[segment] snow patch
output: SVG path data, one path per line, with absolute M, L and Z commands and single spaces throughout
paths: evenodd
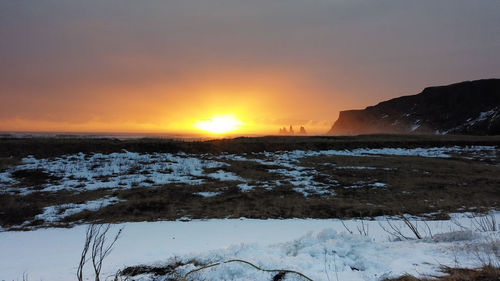
M 221 181 L 239 181 L 253 187 L 272 187 L 287 181 L 296 187 L 296 190 L 304 194 L 334 194 L 327 188 L 339 184 L 331 175 L 323 174 L 314 169 L 300 165 L 300 160 L 307 157 L 318 156 L 339 156 L 374 157 L 384 155 L 430 157 L 446 158 L 451 157 L 470 157 L 482 159 L 495 159 L 497 148 L 493 146 L 453 146 L 451 147 L 412 148 L 381 148 L 375 149 L 361 148 L 350 150 L 303 151 L 303 150 L 288 151 L 266 152 L 237 155 L 229 154 L 215 155 L 207 154 L 161 153 L 143 154 L 124 151 L 119 153 L 103 154 L 85 154 L 81 153 L 54 158 L 38 159 L 32 156 L 23 158 L 20 165 L 0 174 L 0 192 L 18 192 L 22 195 L 37 191 L 52 192 L 61 190 L 82 191 L 93 190 L 102 188 L 111 189 L 126 189 L 138 187 L 151 187 L 174 183 L 193 185 L 202 184 L 207 177 Z M 206 173 L 205 169 L 216 169 L 229 165 L 223 161 L 228 159 L 242 161 L 252 161 L 264 165 L 279 166 L 279 169 L 270 169 L 269 172 L 280 175 L 283 179 L 268 181 L 259 181 L 247 179 L 221 169 L 213 173 Z M 39 191 L 29 186 L 22 187 L 15 186 L 16 182 L 11 173 L 23 169 L 39 169 L 61 179 L 43 186 Z M 376 167 L 337 167 L 335 169 L 372 169 Z M 316 177 L 322 178 L 322 182 L 315 180 Z M 242 184 L 243 190 L 247 187 Z
M 218 168 L 228 164 L 222 162 L 200 159 L 196 157 L 190 157 L 183 153 L 175 155 L 168 153 L 162 153 L 142 154 L 124 151 L 120 153 L 103 154 L 99 153 L 89 155 L 81 153 L 62 157 L 37 159 L 31 155 L 22 159 L 22 164 L 17 166 L 11 171 L 27 169 L 41 169 L 50 174 L 62 178 L 56 183 L 46 185 L 40 191 L 48 191 L 71 190 L 75 191 L 92 190 L 103 188 L 112 189 L 125 189 L 139 186 L 146 187 L 171 183 L 182 183 L 194 185 L 203 183 L 204 168 Z M 23 194 L 27 194 L 35 191 L 27 187 L 15 189 Z M 12 175 L 2 175 L 2 182 L 12 181 Z M 4 192 L 15 191 L 6 184 L 1 184 Z
M 207 198 L 210 197 L 212 197 L 220 195 L 223 192 L 197 192 L 193 194 L 195 194 L 200 195 Z
M 222 181 L 245 181 L 242 178 L 230 172 L 228 172 L 221 170 L 219 170 L 214 173 L 207 174 L 206 176 L 208 177 Z
M 486 239 L 499 239 L 500 232 L 481 233 L 477 232 L 462 232 L 461 227 L 451 221 L 427 221 L 435 239 L 395 241 L 387 239 L 388 234 L 380 228 L 380 223 L 392 218 L 381 217 L 374 220 L 302 219 L 279 220 L 229 219 L 195 220 L 160 222 L 139 222 L 114 225 L 114 231 L 124 226 L 124 233 L 104 263 L 103 276 L 111 275 L 125 266 L 141 264 L 168 264 L 168 260 L 175 256 L 178 260 L 187 261 L 192 258 L 207 262 L 239 258 L 248 260 L 264 268 L 282 268 L 296 270 L 315 280 L 336 280 L 336 274 L 339 280 L 378 280 L 402 275 L 406 273 L 419 276 L 437 274 L 441 265 L 454 266 L 457 261 L 460 266 L 473 267 L 481 265 L 472 249 L 490 250 L 485 243 Z M 86 227 L 82 225 L 70 229 L 62 228 L 41 229 L 21 232 L 0 232 L 0 247 L 3 253 L 0 257 L 0 271 L 4 280 L 16 280 L 24 272 L 28 272 L 31 279 L 59 281 L 73 280 L 75 272 L 75 267 L 78 262 Z M 202 277 L 208 280 L 269 280 L 273 278 L 248 266 L 230 264 L 222 267 L 216 267 L 202 271 Z M 470 219 L 463 215 L 452 215 L 462 225 L 467 225 Z M 357 234 L 356 230 L 363 223 L 369 231 L 367 236 Z M 143 276 L 142 281 L 158 280 L 158 276 Z M 179 269 L 180 273 L 185 273 L 194 267 L 186 266 Z M 500 220 L 499 213 L 495 213 L 496 219 Z M 346 227 L 355 233 L 348 234 Z M 402 229 L 406 235 L 411 232 Z M 88 271 L 86 276 L 93 277 Z
M 488 111 L 482 112 L 481 112 L 477 118 L 473 119 L 468 122 L 467 123 L 468 126 L 472 126 L 476 124 L 477 123 L 484 121 L 490 118 L 496 114 L 498 110 L 498 108 L 495 108 Z
M 109 197 L 96 200 L 90 201 L 80 204 L 76 204 L 72 203 L 53 206 L 45 207 L 43 213 L 35 216 L 35 220 L 43 220 L 50 223 L 56 222 L 66 217 L 86 210 L 91 211 L 96 211 L 104 207 L 118 203 L 124 201 L 119 199 L 116 197 Z
M 246 183 L 241 183 L 243 184 L 238 184 L 237 186 L 242 192 L 246 192 L 251 190 L 256 187 L 254 186 L 249 185 Z

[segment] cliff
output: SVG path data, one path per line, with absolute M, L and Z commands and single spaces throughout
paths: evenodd
M 420 94 L 401 97 L 382 102 L 374 106 L 370 106 L 362 110 L 349 110 L 340 112 L 339 117 L 327 134 L 332 135 L 350 135 L 384 133 L 409 134 L 460 134 L 483 135 L 500 135 L 500 79 L 484 79 L 482 80 L 469 81 L 443 86 L 425 88 Z

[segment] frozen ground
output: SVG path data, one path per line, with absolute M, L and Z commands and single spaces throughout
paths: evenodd
M 76 155 L 70 155 L 54 158 L 46 158 L 38 159 L 32 156 L 23 158 L 21 164 L 0 174 L 0 193 L 7 193 L 28 194 L 34 192 L 68 190 L 79 192 L 88 190 L 103 189 L 128 189 L 140 186 L 144 187 L 175 183 L 194 185 L 200 184 L 207 180 L 248 182 L 248 180 L 219 168 L 229 165 L 223 160 L 252 161 L 266 165 L 276 165 L 282 167 L 278 169 L 270 169 L 269 172 L 283 176 L 301 192 L 305 195 L 317 193 L 321 194 L 326 192 L 324 183 L 314 181 L 313 177 L 318 174 L 316 170 L 298 165 L 299 160 L 306 157 L 335 155 L 350 156 L 370 156 L 385 155 L 435 157 L 443 158 L 456 157 L 472 158 L 480 160 L 496 158 L 496 146 L 472 146 L 462 147 L 454 146 L 452 147 L 417 148 L 408 149 L 400 148 L 306 151 L 265 152 L 239 155 L 229 154 L 214 155 L 210 154 L 190 155 L 183 153 L 174 154 L 164 153 L 143 154 L 124 151 L 120 153 L 102 154 L 98 153 L 89 155 L 81 153 Z M 16 175 L 16 171 L 42 171 L 47 178 L 47 182 L 31 186 L 24 184 Z M 258 186 L 264 187 L 272 185 L 280 185 L 280 182 L 258 182 Z M 334 167 L 338 169 L 373 169 L 373 167 Z M 204 171 L 208 169 L 217 170 L 209 173 Z M 251 185 L 246 185 L 245 190 L 251 189 Z
M 108 276 L 125 267 L 142 264 L 162 266 L 169 263 L 173 257 L 184 262 L 194 258 L 203 263 L 219 262 L 237 258 L 248 260 L 263 268 L 296 270 L 316 280 L 378 280 L 407 273 L 417 275 L 437 273 L 441 265 L 474 267 L 482 265 L 479 257 L 499 260 L 500 232 L 481 232 L 476 221 L 458 214 L 456 221 L 440 221 L 418 222 L 419 230 L 425 238 L 421 240 L 395 240 L 385 229 L 394 232 L 393 226 L 403 231 L 402 235 L 412 237 L 411 233 L 400 220 L 389 225 L 382 217 L 377 221 L 348 220 L 343 223 L 339 220 L 298 219 L 276 220 L 227 219 L 191 220 L 187 217 L 181 221 L 126 223 L 113 226 L 114 231 L 124 226 L 124 234 L 117 243 L 115 249 L 105 262 L 102 276 Z M 339 187 L 335 177 L 336 172 L 365 171 L 395 172 L 393 168 L 376 167 L 368 165 L 338 165 L 331 163 L 318 163 L 333 173 L 320 175 L 321 170 L 305 165 L 304 158 L 318 156 L 337 156 L 376 157 L 387 155 L 472 159 L 478 161 L 497 160 L 497 146 L 479 146 L 457 147 L 445 147 L 404 149 L 400 148 L 310 151 L 292 151 L 239 154 L 179 154 L 160 153 L 142 154 L 123 151 L 119 153 L 69 155 L 56 158 L 25 157 L 19 165 L 0 173 L 0 193 L 20 196 L 45 192 L 69 191 L 76 194 L 101 189 L 112 191 L 144 187 L 153 189 L 164 184 L 180 183 L 187 188 L 209 182 L 221 183 L 222 189 L 199 190 L 193 189 L 193 194 L 205 198 L 219 198 L 224 195 L 223 183 L 233 182 L 246 195 L 256 188 L 271 189 L 285 183 L 306 196 L 313 194 L 325 194 L 337 199 L 341 191 L 334 192 L 330 187 Z M 30 280 L 73 280 L 87 226 L 79 225 L 72 228 L 58 228 L 40 229 L 24 232 L 0 230 L 0 280 L 22 280 L 23 273 L 27 273 Z M 108 193 L 102 198 L 49 203 L 35 217 L 48 225 L 85 210 L 93 211 L 121 202 L 118 195 Z M 240 264 L 226 264 L 202 271 L 206 280 L 270 280 L 271 275 Z M 232 162 L 245 161 L 266 166 L 265 172 L 279 176 L 264 180 L 247 178 L 225 170 Z M 342 187 L 348 190 L 369 186 L 370 190 L 386 190 L 388 181 L 363 182 L 356 178 L 357 184 Z M 29 182 L 30 178 L 21 176 L 23 171 L 36 171 L 30 175 L 46 177 L 44 182 Z M 189 264 L 177 268 L 181 275 L 196 267 Z M 142 281 L 151 281 L 150 276 L 142 276 Z M 286 280 L 294 280 L 294 275 L 288 275 Z M 92 280 L 92 275 L 87 271 L 88 280 Z M 322 176 L 324 181 L 317 181 L 318 176 Z M 500 214 L 494 215 L 500 222 Z
M 389 168 L 381 166 L 336 164 L 330 162 L 316 163 L 314 167 L 303 162 L 305 158 L 321 156 L 373 157 L 383 160 L 384 156 L 415 156 L 429 158 L 452 158 L 473 159 L 477 162 L 497 159 L 497 146 L 452 146 L 448 147 L 414 148 L 391 148 L 340 150 L 306 151 L 301 150 L 234 154 L 217 154 L 155 153 L 143 154 L 124 151 L 119 153 L 103 154 L 98 153 L 69 155 L 53 158 L 36 158 L 31 156 L 21 159 L 20 163 L 0 173 L 0 193 L 19 196 L 31 195 L 41 192 L 57 194 L 56 192 L 67 191 L 77 198 L 79 194 L 91 191 L 105 190 L 107 194 L 103 198 L 79 199 L 61 203 L 53 201 L 43 206 L 42 210 L 34 217 L 27 218 L 19 227 L 26 227 L 34 220 L 38 220 L 38 225 L 58 225 L 64 218 L 86 210 L 95 211 L 107 206 L 122 202 L 110 192 L 139 188 L 154 188 L 169 184 L 181 184 L 186 192 L 205 198 L 221 198 L 230 184 L 237 186 L 241 192 L 249 192 L 257 188 L 268 190 L 285 186 L 304 196 L 317 195 L 328 197 L 333 197 L 339 194 L 338 188 L 351 189 L 369 188 L 374 189 L 387 189 L 389 185 L 384 175 L 397 173 L 398 167 Z M 349 182 L 341 182 L 339 174 L 351 173 L 351 171 L 372 171 L 380 176 L 369 176 Z M 242 163 L 251 163 L 249 167 L 260 167 L 251 178 L 237 173 L 246 168 L 236 168 Z M 210 189 L 196 188 L 205 183 L 214 183 L 215 188 Z
M 116 245 L 114 250 L 105 262 L 102 276 L 109 276 L 125 266 L 141 264 L 166 265 L 174 255 L 179 260 L 187 261 L 192 258 L 205 262 L 223 261 L 236 258 L 245 259 L 265 268 L 293 269 L 301 272 L 314 280 L 378 280 L 407 273 L 418 275 L 437 274 L 440 265 L 476 267 L 482 265 L 476 255 L 498 259 L 500 232 L 479 232 L 473 220 L 463 215 L 455 215 L 455 221 L 430 221 L 427 226 L 420 221 L 419 228 L 426 237 L 422 240 L 410 240 L 396 241 L 379 226 L 389 227 L 383 217 L 375 221 L 348 220 L 343 222 L 354 234 L 349 233 L 340 220 L 291 219 L 287 220 L 253 220 L 245 219 L 193 221 L 127 223 L 113 226 L 114 231 L 124 226 L 124 234 Z M 22 280 L 22 273 L 28 273 L 30 280 L 46 280 L 59 281 L 74 280 L 86 226 L 82 225 L 69 229 L 52 228 L 23 232 L 0 232 L 0 280 Z M 237 264 L 229 264 L 204 270 L 202 275 L 208 280 L 270 280 L 271 274 L 256 271 L 248 266 Z M 400 226 L 406 236 L 411 234 L 399 220 L 392 225 Z M 191 264 L 178 269 L 183 274 L 194 268 Z M 290 275 L 285 280 L 301 280 Z M 500 214 L 496 212 L 495 216 L 500 222 Z M 153 280 L 144 275 L 142 280 Z

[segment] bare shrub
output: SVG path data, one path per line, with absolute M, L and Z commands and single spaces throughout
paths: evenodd
M 387 233 L 394 237 L 395 239 L 402 240 L 406 240 L 410 239 L 410 238 L 403 234 L 401 228 L 401 226 L 399 226 L 393 223 L 391 223 L 389 219 L 386 219 L 386 223 L 388 227 L 386 227 L 380 222 L 378 222 L 380 227 Z
M 425 237 L 422 233 L 426 234 L 432 238 L 433 236 L 432 232 L 429 226 L 426 221 L 422 221 L 422 224 L 426 227 L 422 230 L 418 225 L 418 221 L 411 222 L 408 218 L 403 215 L 397 216 L 403 224 L 409 229 L 416 239 L 422 239 Z M 402 240 L 408 240 L 412 238 L 404 234 L 403 233 L 401 224 L 400 226 L 392 222 L 388 219 L 386 219 L 387 228 L 380 221 L 379 223 L 380 227 L 386 232 L 397 239 Z
M 369 234 L 369 227 L 368 223 L 363 220 L 360 220 L 358 225 L 356 226 L 359 234 L 363 236 L 368 236 Z M 348 232 L 348 233 L 353 234 L 353 231 L 349 228 L 347 226 L 344 222 L 343 220 L 340 220 L 343 226 Z
M 483 266 L 500 267 L 500 239 L 494 237 L 486 236 L 484 242 L 474 245 L 472 249 L 472 253 L 481 264 Z
M 111 224 L 100 225 L 94 224 L 90 224 L 87 229 L 84 243 L 79 264 L 77 271 L 77 277 L 78 281 L 83 281 L 83 269 L 85 265 L 90 259 L 92 263 L 95 275 L 95 281 L 100 281 L 100 276 L 103 262 L 106 257 L 110 254 L 112 250 L 114 245 L 119 238 L 122 232 L 123 228 L 120 228 L 112 240 L 107 241 L 107 235 L 111 227 Z M 90 258 L 86 258 L 89 254 L 90 249 Z
M 358 232 L 359 234 L 364 236 L 368 236 L 369 232 L 369 227 L 368 223 L 367 223 L 363 220 L 361 220 L 360 223 L 360 225 L 357 225 Z
M 419 231 L 418 228 L 417 222 L 414 223 L 414 224 L 409 221 L 406 217 L 402 215 L 400 217 L 408 228 L 410 229 L 417 239 L 422 239 L 422 236 Z
M 83 268 L 87 260 L 87 253 L 91 243 L 94 236 L 94 229 L 95 231 L 94 225 L 89 225 L 86 231 L 86 234 L 83 248 L 81 254 L 79 265 L 77 271 L 77 277 L 78 281 L 83 281 Z
M 342 219 L 340 220 L 345 229 L 351 234 L 353 234 L 353 230 L 352 232 L 346 225 Z
M 471 216 L 472 225 L 475 227 L 477 231 L 484 232 L 497 231 L 498 229 L 496 218 L 494 214 L 495 213 L 489 213 L 484 215 L 482 214 L 474 213 L 472 217 Z

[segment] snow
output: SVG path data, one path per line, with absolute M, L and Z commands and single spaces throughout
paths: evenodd
M 183 261 L 193 258 L 206 262 L 223 261 L 236 258 L 250 261 L 261 267 L 297 270 L 315 280 L 343 280 L 379 280 L 386 277 L 394 277 L 407 273 L 417 275 L 436 274 L 441 265 L 475 267 L 481 265 L 472 249 L 481 249 L 483 255 L 491 255 L 492 247 L 499 246 L 500 232 L 478 232 L 473 229 L 465 230 L 452 221 L 427 221 L 433 236 L 427 235 L 427 239 L 396 241 L 380 228 L 388 218 L 379 218 L 373 221 L 361 220 L 348 220 L 343 223 L 353 234 L 349 233 L 338 219 L 301 219 L 279 220 L 229 219 L 195 220 L 184 222 L 146 222 L 118 224 L 113 226 L 114 231 L 124 227 L 123 234 L 109 257 L 105 260 L 102 276 L 109 276 L 125 266 L 141 264 L 164 265 L 174 256 Z M 25 271 L 32 280 L 73 280 L 87 226 L 82 225 L 69 229 L 52 228 L 23 232 L 0 232 L 0 247 L 2 251 L 0 258 L 0 280 L 17 280 Z M 205 280 L 269 280 L 270 275 L 241 264 L 226 264 L 219 267 L 215 267 L 202 271 Z M 463 215 L 455 215 L 453 219 L 465 226 L 473 226 L 471 219 Z M 191 264 L 179 268 L 179 273 L 183 274 L 194 268 Z M 361 225 L 365 226 L 367 235 L 362 235 L 357 232 Z M 404 227 L 403 222 L 391 221 L 394 225 Z M 406 228 L 400 228 L 409 237 L 412 233 Z M 419 228 L 427 229 L 421 222 Z M 498 222 L 500 214 L 495 213 Z M 87 277 L 93 276 L 87 271 Z M 285 280 L 301 280 L 290 278 Z
M 363 148 L 351 150 L 334 150 L 312 151 L 294 150 L 296 151 L 281 151 L 273 153 L 270 152 L 256 153 L 252 155 L 256 158 L 247 158 L 237 155 L 224 155 L 225 159 L 253 161 L 266 165 L 282 166 L 278 169 L 269 169 L 268 172 L 278 174 L 295 186 L 294 190 L 308 196 L 311 194 L 325 194 L 334 195 L 333 191 L 326 189 L 331 185 L 336 185 L 337 181 L 329 175 L 321 174 L 314 169 L 306 168 L 298 165 L 300 159 L 307 157 L 320 156 L 356 156 L 360 157 L 385 155 L 406 156 L 433 157 L 448 158 L 457 153 L 468 153 L 481 155 L 481 157 L 495 157 L 496 153 L 496 146 L 471 146 L 467 147 L 453 146 L 450 147 L 414 148 L 410 149 L 402 148 L 389 148 L 371 149 Z M 314 177 L 319 175 L 329 179 L 330 185 L 315 181 Z M 375 167 L 335 167 L 339 169 L 371 169 Z M 258 186 L 271 185 L 277 183 L 265 182 L 254 183 Z M 389 168 L 381 168 L 386 170 Z
M 197 193 L 193 193 L 204 197 L 213 197 L 221 194 L 221 192 L 195 192 Z
M 222 181 L 244 181 L 243 179 L 234 174 L 230 172 L 228 172 L 221 170 L 219 170 L 214 173 L 207 174 L 206 176 L 212 178 Z
M 383 155 L 406 156 L 431 157 L 444 158 L 449 158 L 453 154 L 461 152 L 494 155 L 496 152 L 496 146 L 467 146 L 463 147 L 459 146 L 452 146 L 450 147 L 411 148 L 379 148 L 375 149 L 361 148 L 350 150 L 334 150 L 312 151 L 304 151 L 298 150 L 286 152 L 278 152 L 274 154 L 268 153 L 263 153 L 266 157 L 270 158 L 274 157 L 274 161 L 262 161 L 262 164 L 276 164 L 274 165 L 282 164 L 278 161 L 293 162 L 301 158 L 315 156 L 332 156 L 336 155 L 341 156 L 360 156 L 358 157 L 366 156 Z
M 242 192 L 246 192 L 251 190 L 255 187 L 247 184 L 248 183 L 244 183 L 242 184 L 238 184 L 237 186 Z
M 233 154 L 211 155 L 213 154 L 159 153 L 143 154 L 124 151 L 119 153 L 103 154 L 84 154 L 68 155 L 55 158 L 46 158 L 38 159 L 32 156 L 23 158 L 21 164 L 5 172 L 0 173 L 0 193 L 19 192 L 23 195 L 34 192 L 45 191 L 53 192 L 61 190 L 68 190 L 78 192 L 103 188 L 110 189 L 126 189 L 138 187 L 153 187 L 165 184 L 176 183 L 191 185 L 198 185 L 203 183 L 207 180 L 228 181 L 239 181 L 241 189 L 248 190 L 254 187 L 262 187 L 266 188 L 280 184 L 284 180 L 296 186 L 296 190 L 306 195 L 313 194 L 334 194 L 326 189 L 329 185 L 313 180 L 317 176 L 321 176 L 329 181 L 330 186 L 337 184 L 336 180 L 330 176 L 319 173 L 316 169 L 300 166 L 300 160 L 307 157 L 320 156 L 350 156 L 354 157 L 403 156 L 434 157 L 446 158 L 457 157 L 487 159 L 496 158 L 496 146 L 453 146 L 451 147 L 412 148 L 383 148 L 373 149 L 363 148 L 348 150 L 303 151 L 303 150 L 255 153 L 238 155 Z M 214 172 L 206 172 L 206 168 L 211 170 L 229 166 L 224 160 L 243 161 L 252 161 L 264 165 L 280 166 L 267 171 L 281 176 L 280 181 L 257 181 L 243 178 L 230 172 L 221 169 Z M 40 169 L 59 179 L 45 185 L 40 189 L 23 186 L 16 186 L 17 182 L 11 173 L 15 171 L 24 169 Z M 336 167 L 336 169 L 374 169 L 374 167 Z
M 49 173 L 62 179 L 57 182 L 46 186 L 41 191 L 73 190 L 79 191 L 83 185 L 87 191 L 102 188 L 131 188 L 138 185 L 149 186 L 173 183 L 199 184 L 203 182 L 204 169 L 221 167 L 228 164 L 216 161 L 199 159 L 194 156 L 190 157 L 182 153 L 175 155 L 168 153 L 139 154 L 125 151 L 120 153 L 102 154 L 98 153 L 89 155 L 83 153 L 55 158 L 48 158 L 38 159 L 31 156 L 22 159 L 22 164 L 16 167 L 15 170 L 32 169 L 42 169 Z M 27 188 L 15 188 L 23 194 L 27 194 L 34 191 Z M 3 190 L 9 191 L 8 187 Z
M 281 175 L 285 177 L 293 186 L 296 186 L 294 190 L 301 193 L 305 196 L 315 193 L 324 194 L 328 193 L 333 195 L 334 193 L 325 189 L 329 187 L 329 185 L 319 182 L 313 180 L 314 175 L 320 174 L 316 170 L 312 169 L 306 169 L 302 167 L 294 165 L 291 160 L 286 161 L 284 159 L 283 165 L 293 169 L 269 169 L 268 171 L 272 173 L 276 173 Z
M 454 265 L 458 261 L 461 266 L 478 266 L 478 260 L 472 249 L 481 249 L 482 254 L 489 255 L 491 246 L 500 247 L 500 232 L 481 232 L 470 214 L 452 215 L 452 221 L 429 221 L 428 226 L 421 222 L 417 224 L 426 239 L 398 241 L 382 229 L 390 227 L 385 217 L 373 221 L 361 220 L 309 219 L 269 220 L 229 219 L 193 220 L 186 218 L 171 222 L 145 222 L 117 224 L 114 229 L 125 228 L 123 237 L 119 240 L 114 251 L 105 262 L 102 276 L 109 276 L 125 266 L 140 264 L 166 264 L 169 258 L 175 256 L 184 261 L 194 258 L 208 262 L 222 261 L 237 258 L 249 260 L 264 268 L 283 268 L 297 270 L 316 280 L 352 280 L 379 280 L 385 277 L 393 277 L 407 273 L 418 275 L 435 274 L 441 265 Z M 24 169 L 42 169 L 62 180 L 44 186 L 41 191 L 112 189 L 156 186 L 169 183 L 200 184 L 207 180 L 226 181 L 238 181 L 237 187 L 244 192 L 257 188 L 269 189 L 287 182 L 293 185 L 295 190 L 307 196 L 311 194 L 335 195 L 328 187 L 339 184 L 335 179 L 322 174 L 315 169 L 301 166 L 300 159 L 317 156 L 333 156 L 378 157 L 386 155 L 448 158 L 453 157 L 473 157 L 484 159 L 496 157 L 497 146 L 454 146 L 425 148 L 393 148 L 309 151 L 300 150 L 241 154 L 204 155 L 159 153 L 143 154 L 124 151 L 110 154 L 80 154 L 40 159 L 31 156 L 22 159 L 22 164 L 0 174 L 0 193 L 20 189 L 24 195 L 36 191 L 28 187 L 12 187 L 17 183 L 11 172 Z M 49 228 L 23 232 L 0 232 L 0 280 L 17 280 L 25 272 L 34 280 L 73 280 L 87 226 L 81 225 L 70 229 Z M 119 202 L 117 197 L 106 197 L 97 200 L 46 207 L 36 218 L 48 222 L 57 222 L 70 215 L 86 210 L 95 211 L 102 207 Z M 242 264 L 226 264 L 203 271 L 203 276 L 208 280 L 267 280 L 270 276 Z M 246 179 L 224 170 L 228 165 L 224 160 L 247 161 L 273 166 L 268 172 L 278 175 L 279 179 L 264 181 Z M 372 187 L 385 188 L 387 184 L 373 180 L 372 182 L 358 182 L 348 188 Z M 412 233 L 402 221 L 390 220 L 393 226 L 401 229 L 403 235 L 410 237 Z M 332 169 L 390 169 L 386 168 L 357 166 L 332 167 Z M 208 197 L 217 196 L 221 192 L 193 192 L 200 196 Z M 317 175 L 329 179 L 329 185 L 314 180 Z M 178 269 L 183 274 L 194 268 L 191 264 Z M 499 212 L 494 216 L 500 221 Z
M 490 118 L 495 115 L 498 110 L 498 108 L 494 108 L 490 110 L 489 111 L 481 112 L 477 118 L 470 120 L 466 120 L 468 121 L 466 125 L 468 126 L 472 126 L 476 124 L 477 123 L 484 121 L 489 118 Z
M 11 183 L 15 181 L 10 177 L 10 173 L 6 172 L 2 172 L 1 174 L 0 172 L 0 183 Z
M 387 184 L 385 183 L 377 182 L 371 183 L 363 181 L 357 181 L 359 182 L 355 182 L 354 185 L 349 186 L 345 186 L 342 188 L 349 189 L 363 188 L 369 186 L 370 186 L 373 188 L 382 188 L 387 187 Z
M 392 168 L 382 168 L 378 167 L 360 166 L 337 166 L 339 167 L 335 167 L 335 169 L 340 169 L 340 170 L 344 169 L 351 170 L 395 170 Z
M 462 124 L 454 128 L 452 128 L 442 133 L 447 134 L 448 132 L 452 132 L 461 130 L 465 128 L 471 127 L 477 124 L 485 121 L 489 119 L 490 121 L 491 122 L 496 119 L 500 117 L 500 107 L 495 107 L 490 110 L 482 112 L 480 112 L 478 116 L 475 118 L 469 118 Z
M 85 210 L 94 211 L 98 210 L 103 207 L 117 203 L 123 201 L 115 197 L 107 197 L 96 200 L 90 201 L 80 204 L 75 204 L 73 203 L 54 206 L 45 207 L 43 213 L 35 216 L 35 219 L 39 220 L 43 220 L 46 222 L 56 222 L 68 216 L 81 212 Z

